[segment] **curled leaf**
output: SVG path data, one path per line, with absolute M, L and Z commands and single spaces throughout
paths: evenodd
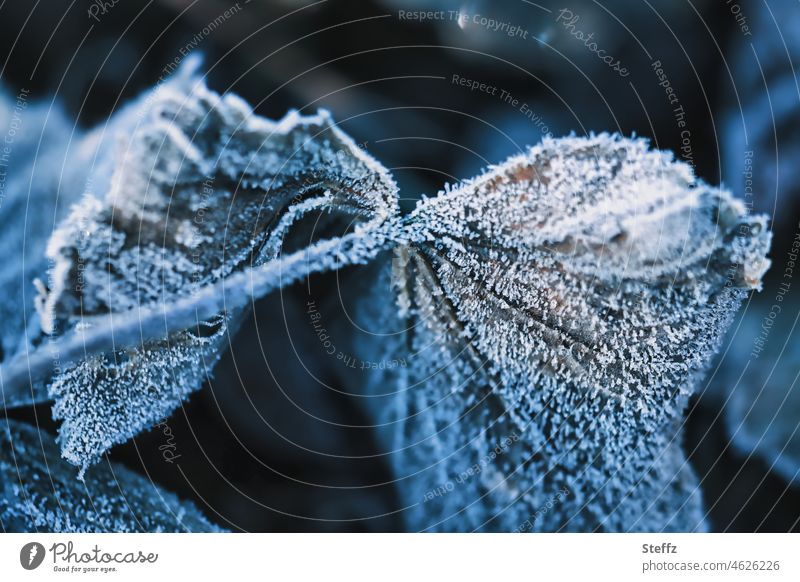
M 69 147 L 72 129 L 66 117 L 59 107 L 31 102 L 29 92 L 22 90 L 13 98 L 0 92 L 0 132 L 5 138 L 0 165 L 0 244 L 6 257 L 15 259 L 3 261 L 0 273 L 0 363 L 9 362 L 33 352 L 42 338 L 38 317 L 34 304 L 36 293 L 33 283 L 36 279 L 45 277 L 48 267 L 45 250 L 56 224 L 68 213 L 70 205 L 78 200 L 83 189 L 86 169 L 90 162 L 81 150 Z M 8 407 L 21 406 L 47 399 L 44 382 L 27 382 L 22 391 L 6 390 L 6 378 L 0 378 L 1 403 Z

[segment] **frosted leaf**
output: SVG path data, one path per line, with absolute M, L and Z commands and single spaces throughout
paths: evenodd
M 134 108 L 125 112 L 130 124 L 115 122 L 120 140 L 114 159 L 115 170 L 109 191 L 103 200 L 87 196 L 52 238 L 47 255 L 55 261 L 52 286 L 42 299 L 43 327 L 50 332 L 63 320 L 72 325 L 76 318 L 135 308 L 149 303 L 166 302 L 221 279 L 235 271 L 276 257 L 290 226 L 306 212 L 317 209 L 346 213 L 355 223 L 388 218 L 397 212 L 396 187 L 386 171 L 334 125 L 327 111 L 306 118 L 293 111 L 277 123 L 255 115 L 241 99 L 229 94 L 220 96 L 206 88 L 195 76 L 183 76 L 155 90 L 155 98 L 145 99 L 146 117 L 139 121 Z
M 254 278 L 233 277 L 251 268 L 266 270 L 271 286 L 288 283 L 313 270 L 361 261 L 369 251 L 370 232 L 397 213 L 396 186 L 384 169 L 335 126 L 326 111 L 306 117 L 293 112 L 276 122 L 256 116 L 239 97 L 212 93 L 191 71 L 184 70 L 173 80 L 155 90 L 138 108 L 129 106 L 111 125 L 118 143 L 112 154 L 114 171 L 105 197 L 85 196 L 52 236 L 46 255 L 53 261 L 48 290 L 44 288 L 38 304 L 44 331 L 71 337 L 79 347 L 85 333 L 109 338 L 109 347 L 118 347 L 115 321 L 126 322 L 128 336 L 133 332 L 137 345 L 95 356 L 66 366 L 51 385 L 55 417 L 64 421 L 59 432 L 64 455 L 71 462 L 85 467 L 111 446 L 124 441 L 169 414 L 193 391 L 198 389 L 216 361 L 227 330 L 235 328 Z M 315 250 L 316 263 L 280 259 L 287 246 L 304 242 L 292 229 L 307 214 L 325 212 L 317 227 L 321 232 L 305 233 L 309 258 Z M 216 285 L 231 279 L 236 297 L 212 297 L 215 310 L 175 328 L 167 320 L 176 312 L 190 315 L 203 312 L 202 301 L 218 293 Z M 349 228 L 356 242 L 335 236 Z M 136 315 L 147 313 L 147 323 L 137 322 Z
M 89 469 L 82 481 L 76 479 L 73 467 L 60 458 L 58 449 L 52 442 L 52 436 L 25 424 L 14 421 L 0 421 L 0 527 L 7 532 L 43 532 L 66 533 L 91 532 L 220 532 L 220 528 L 207 520 L 194 504 L 180 499 L 151 482 L 118 465 L 108 462 Z
M 390 381 L 396 382 L 396 403 L 382 399 L 377 419 L 389 427 L 385 442 L 395 451 L 395 463 L 413 528 L 518 530 L 535 514 L 530 530 L 689 530 L 704 527 L 697 483 L 681 451 L 679 429 L 684 408 L 730 320 L 748 290 L 759 287 L 770 239 L 764 217 L 748 216 L 740 201 L 695 179 L 687 165 L 674 161 L 670 154 L 648 150 L 647 143 L 604 134 L 587 138 L 550 139 L 479 177 L 420 202 L 407 226 L 413 243 L 397 251 L 392 270 L 401 313 L 392 328 L 390 307 L 378 317 L 383 329 L 409 329 L 370 357 L 377 359 L 408 350 L 408 370 L 376 373 L 369 395 L 385 394 Z M 471 467 L 479 468 L 466 479 L 458 480 Z M 554 504 L 551 499 L 560 491 L 569 491 Z
M 50 387 L 50 393 L 54 399 L 53 418 L 63 420 L 58 437 L 63 457 L 75 465 L 81 466 L 83 470 L 114 445 L 123 443 L 140 432 L 153 426 L 158 419 L 168 417 L 178 405 L 203 383 L 218 359 L 227 328 L 225 318 L 221 316 L 216 322 L 201 322 L 195 331 L 189 330 L 171 334 L 167 340 L 151 340 L 138 348 L 129 348 L 109 354 L 94 356 L 56 376 Z

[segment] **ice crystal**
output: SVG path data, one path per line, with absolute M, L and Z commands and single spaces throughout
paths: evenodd
M 107 463 L 90 468 L 83 481 L 76 480 L 74 468 L 61 459 L 51 435 L 19 422 L 3 420 L 0 425 L 0 528 L 7 532 L 212 532 L 221 531 L 219 527 L 209 522 L 193 504 L 181 500 L 149 481 L 118 465 Z
M 368 389 L 371 396 L 387 393 L 387 382 L 396 382 L 394 401 L 379 399 L 378 422 L 390 430 L 387 436 L 414 529 L 451 529 L 534 530 L 689 530 L 704 527 L 698 485 L 681 451 L 679 428 L 687 401 L 746 290 L 759 287 L 770 239 L 764 217 L 747 215 L 742 202 L 693 178 L 690 168 L 666 153 L 649 150 L 645 141 L 600 134 L 589 138 L 550 139 L 478 177 L 421 202 L 408 221 L 413 243 L 398 250 L 392 269 L 400 309 L 395 329 L 408 329 L 372 359 L 410 351 L 408 370 L 377 373 Z M 541 512 L 556 491 L 569 491 L 553 510 Z M 385 322 L 393 315 L 391 307 L 378 316 Z
M 50 334 L 107 330 L 112 343 L 115 337 L 114 318 L 105 317 L 155 308 L 169 318 L 176 301 L 202 293 L 238 271 L 267 264 L 280 256 L 293 224 L 311 211 L 336 212 L 355 225 L 356 235 L 369 238 L 360 227 L 371 221 L 379 223 L 396 212 L 396 187 L 386 172 L 333 124 L 326 111 L 308 118 L 292 112 L 277 123 L 255 115 L 240 98 L 211 92 L 196 76 L 185 72 L 134 107 L 129 107 L 110 123 L 119 141 L 113 156 L 114 173 L 104 197 L 85 196 L 53 235 L 46 254 L 53 262 L 48 288 L 39 299 L 42 328 Z M 185 397 L 200 386 L 216 360 L 227 330 L 237 325 L 242 300 L 234 297 L 221 313 L 198 319 L 187 332 L 157 324 L 142 327 L 140 344 L 83 359 L 56 376 L 50 387 L 55 417 L 64 420 L 59 437 L 66 459 L 85 468 L 113 444 L 121 443 L 169 414 Z M 336 253 L 349 253 L 355 261 L 360 253 L 336 239 L 321 266 L 296 265 L 297 272 L 334 266 Z M 287 271 L 280 279 L 288 283 L 298 275 Z

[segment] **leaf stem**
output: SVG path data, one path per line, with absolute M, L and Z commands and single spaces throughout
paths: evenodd
M 127 347 L 141 345 L 150 340 L 163 338 L 174 332 L 194 327 L 199 323 L 221 313 L 244 307 L 248 301 L 254 301 L 281 287 L 287 286 L 316 272 L 340 268 L 347 265 L 365 263 L 382 251 L 392 248 L 397 242 L 401 230 L 395 221 L 380 217 L 341 237 L 318 242 L 305 249 L 272 260 L 262 265 L 243 270 L 213 284 L 202 287 L 187 297 L 120 313 L 111 313 L 94 319 L 87 325 L 78 325 L 71 331 L 46 343 L 38 349 L 20 355 L 5 365 L 0 366 L 0 390 L 6 407 L 14 406 L 16 402 L 31 402 L 32 387 L 35 383 L 46 381 L 66 366 L 92 356 Z

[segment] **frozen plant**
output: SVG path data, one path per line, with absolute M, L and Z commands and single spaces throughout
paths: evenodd
M 800 431 L 797 424 L 800 417 L 800 343 L 796 338 L 798 331 L 795 318 L 780 315 L 779 309 L 796 313 L 799 307 L 796 302 L 779 303 L 777 299 L 771 308 L 751 305 L 731 341 L 730 348 L 723 363 L 715 389 L 723 411 L 725 426 L 732 449 L 742 456 L 749 458 L 754 455 L 760 457 L 769 469 L 794 486 L 800 485 Z
M 410 215 L 400 216 L 396 188 L 388 171 L 339 130 L 325 111 L 306 118 L 292 112 L 276 123 L 257 116 L 237 96 L 213 94 L 189 68 L 146 100 L 144 117 L 130 107 L 109 123 L 123 136 L 107 164 L 113 168 L 106 190 L 83 198 L 54 232 L 46 252 L 55 265 L 38 284 L 41 330 L 51 338 L 32 354 L 4 365 L 4 394 L 24 394 L 30 377 L 47 385 L 55 417 L 63 421 L 58 435 L 64 458 L 85 469 L 111 447 L 154 425 L 201 385 L 249 302 L 315 272 L 368 261 L 391 250 L 396 258 L 382 275 L 392 294 L 378 283 L 379 326 L 397 320 L 406 331 L 368 349 L 406 357 L 408 368 L 375 371 L 363 389 L 392 457 L 410 528 L 517 530 L 535 514 L 534 530 L 684 530 L 705 528 L 697 483 L 679 445 L 683 408 L 747 290 L 759 288 L 770 239 L 763 216 L 751 216 L 728 192 L 704 184 L 670 154 L 650 150 L 646 141 L 607 134 L 550 139 L 474 179 L 421 201 Z M 322 213 L 329 226 L 309 232 L 304 217 Z M 540 507 L 561 490 L 569 492 L 552 511 Z M 47 348 L 58 352 L 63 368 L 54 374 Z M 458 487 L 431 494 L 466 472 Z

